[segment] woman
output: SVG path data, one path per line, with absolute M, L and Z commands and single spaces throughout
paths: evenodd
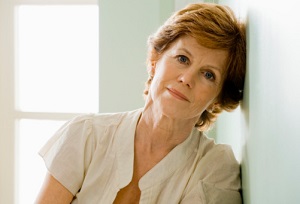
M 146 84 L 145 95 L 145 106 L 141 109 L 125 113 L 85 115 L 77 117 L 63 126 L 43 148 L 40 153 L 44 160 L 49 171 L 36 203 L 176 203 L 208 203 L 237 204 L 241 203 L 240 188 L 239 165 L 235 159 L 230 147 L 226 145 L 218 145 L 204 135 L 203 131 L 208 129 L 222 110 L 230 111 L 236 108 L 241 100 L 245 73 L 245 37 L 243 24 L 238 22 L 229 8 L 214 4 L 192 4 L 171 16 L 159 30 L 149 38 L 148 65 L 149 78 Z

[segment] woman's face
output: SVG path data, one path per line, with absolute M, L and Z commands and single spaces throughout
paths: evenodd
M 223 76 L 225 71 L 226 61 L 228 55 L 227 51 L 213 49 L 209 49 L 198 44 L 194 38 L 189 36 L 184 36 L 174 41 L 165 52 L 159 56 L 157 60 L 152 61 L 153 66 L 151 71 L 154 75 L 154 77 L 149 90 L 149 96 L 155 106 L 160 112 L 168 117 L 176 119 L 191 119 L 197 121 L 199 117 L 205 110 L 210 108 L 213 104 L 217 102 L 216 99 L 222 87 Z

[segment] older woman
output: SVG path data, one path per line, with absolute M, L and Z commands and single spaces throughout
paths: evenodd
M 70 121 L 61 128 L 43 148 L 40 153 L 44 160 L 49 171 L 36 203 L 154 203 L 186 203 L 237 204 L 241 203 L 239 165 L 235 159 L 231 149 L 228 145 L 218 145 L 204 135 L 203 131 L 208 129 L 222 110 L 230 111 L 237 107 L 242 97 L 245 69 L 245 36 L 243 24 L 238 22 L 229 8 L 214 4 L 191 4 L 169 18 L 166 22 L 148 41 L 149 51 L 147 59 L 149 78 L 146 84 L 144 108 L 129 112 L 110 114 L 92 114 L 80 116 Z

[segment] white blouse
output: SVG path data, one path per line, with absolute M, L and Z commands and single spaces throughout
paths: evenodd
M 112 204 L 119 190 L 128 185 L 132 179 L 134 154 L 134 138 L 137 122 L 143 109 L 139 109 L 131 112 L 108 114 L 90 114 L 77 117 L 64 125 L 56 133 L 41 150 L 40 152 L 50 173 L 75 196 L 72 203 L 93 204 Z M 141 191 L 140 204 L 175 204 L 179 203 L 186 204 L 241 204 L 240 187 L 240 175 L 239 165 L 235 158 L 231 149 L 228 145 L 218 145 L 195 128 L 187 139 L 175 148 L 164 158 L 141 178 L 139 182 L 139 187 Z

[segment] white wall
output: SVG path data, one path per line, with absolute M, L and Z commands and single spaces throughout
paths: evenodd
M 146 44 L 148 36 L 153 33 L 170 14 L 173 10 L 173 0 L 126 0 L 104 0 L 100 2 L 100 112 L 108 112 L 125 111 L 143 107 L 144 103 L 143 95 L 144 85 L 147 78 L 146 63 L 146 55 L 147 48 Z

